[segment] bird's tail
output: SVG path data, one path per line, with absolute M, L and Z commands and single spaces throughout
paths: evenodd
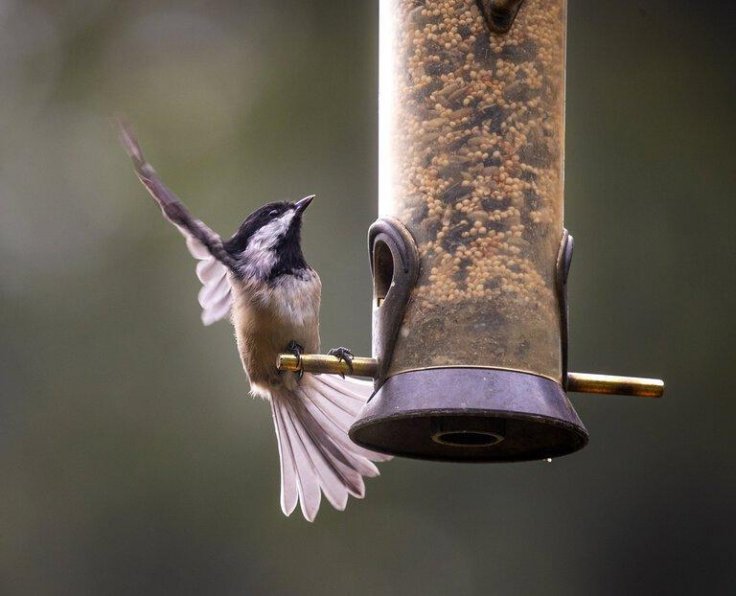
M 364 497 L 365 487 L 363 477 L 373 477 L 380 474 L 373 462 L 390 460 L 390 456 L 369 451 L 358 446 L 349 439 L 347 431 L 372 391 L 372 384 L 351 379 L 325 375 L 317 375 L 306 373 L 294 391 L 284 388 L 271 390 L 271 402 L 279 449 L 281 468 L 281 506 L 285 515 L 291 515 L 299 500 L 303 515 L 309 522 L 314 519 L 318 511 L 322 492 L 335 509 L 344 510 L 349 495 L 359 498 Z

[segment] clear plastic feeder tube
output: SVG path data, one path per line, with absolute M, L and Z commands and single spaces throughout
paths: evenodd
M 412 233 L 419 251 L 421 272 L 405 314 L 388 375 L 432 367 L 478 366 L 526 371 L 561 381 L 560 307 L 555 284 L 557 256 L 563 232 L 564 77 L 567 0 L 525 0 L 509 32 L 492 34 L 475 0 L 380 0 L 380 216 L 398 218 Z

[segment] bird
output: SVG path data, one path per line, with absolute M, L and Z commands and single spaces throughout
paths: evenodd
M 198 297 L 203 325 L 209 325 L 228 317 L 234 328 L 237 347 L 253 396 L 263 398 L 270 402 L 279 451 L 281 484 L 280 503 L 283 513 L 289 517 L 299 503 L 304 518 L 311 522 L 317 515 L 323 495 L 336 510 L 345 510 L 349 495 L 362 499 L 365 493 L 364 478 L 380 475 L 375 462 L 388 461 L 392 457 L 362 448 L 350 440 L 346 431 L 372 393 L 372 383 L 348 377 L 279 371 L 276 366 L 277 354 L 290 352 L 300 357 L 302 353 L 318 353 L 320 348 L 319 325 L 321 282 L 318 273 L 307 264 L 301 246 L 302 217 L 314 198 L 312 194 L 294 202 L 269 202 L 248 215 L 231 238 L 225 241 L 203 222 L 191 215 L 183 203 L 162 181 L 144 157 L 139 143 L 127 124 L 119 119 L 120 140 L 133 163 L 135 172 L 168 221 L 184 236 L 188 250 L 197 262 L 196 273 L 202 284 Z M 343 346 L 329 351 L 351 366 L 352 353 Z

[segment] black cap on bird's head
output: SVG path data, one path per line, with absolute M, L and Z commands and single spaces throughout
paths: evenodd
M 314 194 L 295 202 L 279 202 L 269 203 L 256 210 L 245 219 L 231 239 L 225 243 L 226 250 L 237 259 L 252 273 L 273 278 L 285 274 L 308 268 L 301 249 L 301 224 L 303 214 L 314 198 Z

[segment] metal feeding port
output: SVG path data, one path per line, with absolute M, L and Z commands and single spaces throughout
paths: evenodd
M 663 381 L 567 372 L 567 283 L 574 241 L 563 225 L 564 173 L 566 1 L 380 0 L 380 142 L 379 220 L 369 230 L 369 248 L 374 285 L 372 358 L 355 358 L 352 373 L 375 378 L 376 391 L 349 431 L 352 440 L 366 448 L 402 456 L 451 461 L 513 461 L 557 457 L 585 446 L 589 435 L 566 396 L 567 390 L 660 397 Z M 350 373 L 346 364 L 331 356 L 303 355 L 301 359 L 285 354 L 279 360 L 279 369 L 329 373 Z

